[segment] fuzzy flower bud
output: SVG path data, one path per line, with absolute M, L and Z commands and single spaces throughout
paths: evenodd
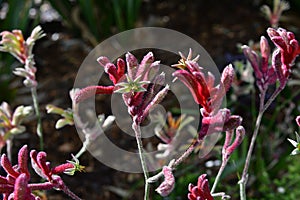
M 231 64 L 229 65 L 223 70 L 222 74 L 221 81 L 223 84 L 225 91 L 226 92 L 228 91 L 231 86 L 232 83 L 235 75 L 235 72 L 232 65 Z
M 175 179 L 171 168 L 167 166 L 164 166 L 162 171 L 163 171 L 164 176 L 164 180 L 160 185 L 155 191 L 161 195 L 163 197 L 167 196 L 173 191 L 175 184 Z

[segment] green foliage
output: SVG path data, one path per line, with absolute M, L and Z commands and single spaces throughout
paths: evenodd
M 285 169 L 280 171 L 276 178 L 272 181 L 270 185 L 262 190 L 259 186 L 257 189 L 261 192 L 263 192 L 263 196 L 259 199 L 265 200 L 272 199 L 291 200 L 298 199 L 300 196 L 299 184 L 300 180 L 300 175 L 299 156 L 288 156 L 285 160 Z M 253 200 L 256 198 L 248 198 Z
M 97 45 L 99 41 L 104 38 L 115 32 L 112 28 L 116 27 L 118 31 L 122 31 L 133 28 L 138 17 L 141 1 L 142 0 L 106 0 L 108 1 L 102 0 L 98 1 L 94 0 L 79 0 L 72 2 L 67 0 L 63 1 L 59 0 L 48 0 L 51 4 L 59 13 L 62 17 L 64 21 L 72 30 L 76 32 L 93 45 Z

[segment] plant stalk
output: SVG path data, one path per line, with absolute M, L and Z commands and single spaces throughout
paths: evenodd
M 42 129 L 42 122 L 40 113 L 39 108 L 39 104 L 37 98 L 37 91 L 36 87 L 32 87 L 31 90 L 32 97 L 34 106 L 35 112 L 37 119 L 37 134 L 39 138 L 40 144 L 40 150 L 43 150 L 44 148 L 43 136 Z
M 213 185 L 211 190 L 211 194 L 213 194 L 219 181 L 222 174 L 229 160 L 230 156 L 227 158 L 226 158 L 223 160 L 218 172 L 217 176 L 216 177 Z
M 276 89 L 272 95 L 265 104 L 264 102 L 267 89 L 262 90 L 260 96 L 260 102 L 259 113 L 257 119 L 256 118 L 255 128 L 252 136 L 250 145 L 248 151 L 244 167 L 242 176 L 240 182 L 239 180 L 240 190 L 240 199 L 242 200 L 246 200 L 246 187 L 248 176 L 248 171 L 250 164 L 252 155 L 254 148 L 254 147 L 261 123 L 262 118 L 264 113 L 275 99 L 282 90 L 284 88 L 280 87 Z
M 137 143 L 139 155 L 141 163 L 144 176 L 145 182 L 145 187 L 144 200 L 148 200 L 149 198 L 149 184 L 147 180 L 149 176 L 146 162 L 144 152 L 141 136 L 141 133 L 140 126 L 136 123 L 134 121 L 132 127 L 135 133 L 135 135 Z

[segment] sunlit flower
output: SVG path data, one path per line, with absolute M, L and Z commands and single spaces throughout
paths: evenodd
M 29 36 L 25 42 L 22 32 L 19 30 L 13 30 L 12 32 L 6 31 L 0 32 L 0 36 L 2 36 L 2 40 L 0 42 L 0 51 L 8 52 L 9 53 L 19 60 L 20 63 L 24 64 L 24 67 L 14 69 L 13 73 L 18 76 L 24 77 L 25 78 L 24 82 L 23 82 L 26 87 L 36 87 L 37 83 L 35 76 L 37 70 L 36 69 L 32 51 L 34 45 L 36 41 L 37 40 L 45 36 L 40 26 L 36 26 L 38 27 L 35 27 L 30 36 L 30 38 Z
M 173 76 L 177 77 L 188 87 L 192 94 L 196 103 L 201 105 L 205 109 L 206 113 L 212 113 L 218 110 L 225 95 L 232 83 L 234 75 L 234 71 L 231 65 L 227 66 L 224 70 L 219 84 L 215 86 L 215 76 L 211 73 L 209 71 L 206 77 L 203 72 L 203 68 L 199 66 L 195 60 L 187 60 L 183 63 L 185 63 L 186 69 L 177 70 L 173 74 Z
M 189 89 L 192 94 L 194 99 L 196 103 L 202 106 L 200 110 L 203 117 L 202 120 L 202 125 L 198 135 L 198 139 L 201 140 L 207 135 L 217 132 L 221 132 L 235 129 L 241 124 L 242 118 L 239 116 L 231 115 L 230 110 L 226 109 L 220 109 L 223 99 L 230 87 L 233 81 L 235 74 L 232 65 L 228 65 L 223 71 L 220 80 L 219 84 L 215 85 L 215 77 L 212 73 L 208 72 L 206 76 L 203 72 L 203 68 L 199 66 L 195 60 L 188 60 L 183 58 L 186 68 L 175 71 L 173 75 L 181 80 Z M 191 55 L 187 56 L 191 58 Z
M 120 57 L 117 62 L 117 67 L 105 57 L 99 57 L 98 62 L 105 68 L 105 72 L 108 73 L 113 85 L 111 86 L 89 86 L 80 90 L 76 95 L 75 100 L 77 103 L 94 95 L 95 94 L 112 94 L 113 92 L 122 93 L 123 100 L 128 108 L 128 112 L 136 123 L 139 124 L 148 116 L 149 112 L 156 104 L 160 103 L 167 93 L 169 89 L 168 85 L 163 87 L 165 80 L 165 74 L 163 73 L 157 75 L 159 68 L 159 61 L 154 61 L 154 57 L 152 52 L 147 53 L 139 64 L 135 56 L 130 53 L 126 53 L 126 61 L 127 71 L 125 76 L 125 62 Z
M 24 125 L 22 125 L 24 119 L 31 115 L 34 109 L 30 106 L 18 106 L 12 113 L 10 106 L 5 102 L 3 102 L 0 106 L 0 150 L 5 145 L 8 140 L 11 140 L 13 135 L 19 134 L 23 133 L 26 129 Z
M 192 49 L 189 49 L 189 52 L 187 57 L 185 57 L 180 51 L 179 54 L 181 57 L 181 58 L 178 62 L 178 64 L 174 64 L 171 66 L 179 68 L 180 69 L 185 69 L 187 67 L 187 63 L 186 62 L 190 61 L 197 62 L 199 59 L 200 55 L 198 55 L 194 58 L 192 60 Z

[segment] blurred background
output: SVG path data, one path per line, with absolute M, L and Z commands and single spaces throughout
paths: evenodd
M 266 35 L 266 29 L 271 26 L 261 11 L 262 5 L 268 5 L 272 8 L 273 0 L 225 0 L 221 1 L 213 0 L 208 1 L 202 0 L 172 0 L 165 1 L 155 0 L 35 0 L 0 0 L 0 31 L 18 29 L 22 30 L 26 39 L 35 25 L 41 25 L 47 36 L 38 42 L 34 50 L 38 70 L 37 74 L 39 98 L 43 114 L 45 112 L 45 105 L 49 103 L 65 108 L 71 107 L 71 102 L 68 98 L 68 92 L 73 86 L 77 71 L 89 51 L 103 40 L 115 34 L 132 28 L 152 26 L 169 28 L 184 33 L 199 42 L 207 50 L 221 71 L 228 63 L 233 63 L 237 71 L 237 75 L 234 87 L 227 97 L 227 104 L 234 114 L 240 114 L 244 119 L 243 124 L 246 128 L 247 136 L 242 144 L 234 154 L 222 177 L 222 183 L 216 191 L 226 191 L 234 199 L 238 199 L 238 187 L 237 182 L 241 173 L 256 115 L 257 99 L 252 74 L 243 73 L 249 68 L 239 48 L 241 44 L 248 44 L 256 47 L 261 35 Z M 299 157 L 289 157 L 292 147 L 287 141 L 287 137 L 293 138 L 296 129 L 295 116 L 300 114 L 299 103 L 300 92 L 299 81 L 299 63 L 296 64 L 290 83 L 265 115 L 255 150 L 255 155 L 249 171 L 253 175 L 249 181 L 249 199 L 300 199 L 300 191 L 297 185 L 300 181 L 300 172 Z M 82 164 L 86 166 L 86 172 L 77 174 L 73 177 L 64 176 L 65 183 L 77 194 L 84 199 L 142 199 L 143 191 L 143 177 L 139 174 L 129 174 L 116 171 L 101 164 L 86 152 L 81 158 Z M 222 141 L 213 150 L 206 158 L 201 159 L 195 154 L 176 171 L 176 187 L 173 193 L 167 199 L 186 199 L 188 182 L 196 183 L 199 174 L 208 173 L 211 186 L 219 166 L 221 156 L 220 152 Z M 44 114 L 43 119 L 43 125 L 45 137 L 45 149 L 52 163 L 59 163 L 71 158 L 70 154 L 78 151 L 82 144 L 74 127 L 66 127 L 57 131 L 53 126 L 58 118 Z M 30 92 L 22 87 L 22 79 L 14 76 L 11 71 L 20 64 L 12 57 L 5 53 L 0 53 L 0 101 L 7 101 L 14 106 L 22 104 L 27 105 L 31 104 Z M 300 0 L 289 0 L 290 9 L 284 12 L 279 22 L 279 26 L 294 32 L 297 38 L 300 38 Z M 27 133 L 19 136 L 15 141 L 15 147 L 27 142 L 31 148 L 36 148 L 38 143 L 33 122 L 27 122 Z M 110 114 L 110 98 L 98 97 L 100 113 Z M 117 128 L 113 126 L 110 138 L 117 143 L 122 143 L 123 136 Z M 65 195 L 55 191 L 48 191 L 46 199 L 68 199 Z M 169 64 L 176 63 L 179 57 L 166 57 L 158 55 L 159 59 L 168 59 Z M 151 191 L 153 199 L 163 199 Z M 180 115 L 174 111 L 174 116 Z

